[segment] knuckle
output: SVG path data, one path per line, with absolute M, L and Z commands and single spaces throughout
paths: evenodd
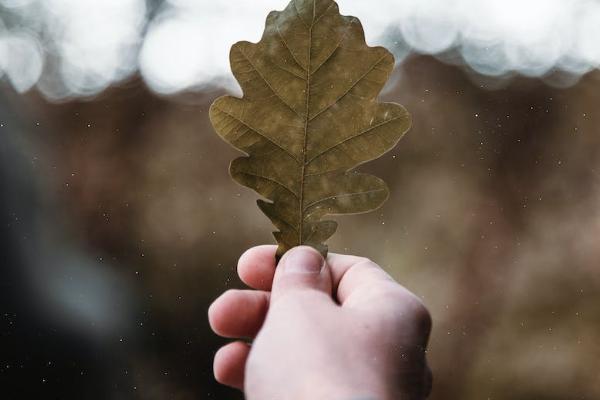
M 432 318 L 430 312 L 421 300 L 417 296 L 398 285 L 392 282 L 384 288 L 380 289 L 390 304 L 394 304 L 398 316 L 403 324 L 408 323 L 413 327 L 418 335 L 426 337 L 428 336 L 432 326 Z
M 355 264 L 356 266 L 367 267 L 378 267 L 378 265 L 370 259 L 366 257 L 357 257 Z
M 370 259 L 363 257 L 359 257 L 353 265 L 352 270 L 356 272 L 360 271 L 367 272 L 369 275 L 374 274 L 378 274 L 384 270 L 376 263 Z
M 413 322 L 418 329 L 420 333 L 428 335 L 431 329 L 432 325 L 432 318 L 430 313 L 427 308 L 419 298 L 413 295 L 411 300 L 408 303 L 409 313 Z
M 387 282 L 378 282 L 377 285 L 381 296 L 389 300 L 390 304 L 400 305 L 406 303 L 406 294 L 398 284 L 392 281 Z

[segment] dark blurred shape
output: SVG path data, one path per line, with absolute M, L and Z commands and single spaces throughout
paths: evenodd
M 46 397 L 50 393 L 52 398 L 108 398 L 113 391 L 110 385 L 126 385 L 127 379 L 114 380 L 115 373 L 111 368 L 120 365 L 126 367 L 129 363 L 111 342 L 117 335 L 128 332 L 132 303 L 129 286 L 112 273 L 91 259 L 68 238 L 63 224 L 57 221 L 57 209 L 46 203 L 48 193 L 41 193 L 38 180 L 41 176 L 35 174 L 36 157 L 26 154 L 17 143 L 20 135 L 27 129 L 11 110 L 10 104 L 3 95 L 0 99 L 0 194 L 0 319 L 0 380 L 2 384 L 2 397 L 8 399 Z

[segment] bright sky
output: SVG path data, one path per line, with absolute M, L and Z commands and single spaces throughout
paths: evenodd
M 220 85 L 232 90 L 236 87 L 229 72 L 228 55 L 230 46 L 238 40 L 256 41 L 260 38 L 268 11 L 284 9 L 287 0 L 245 0 L 227 1 L 205 0 L 167 0 L 149 20 L 146 0 L 0 0 L 0 79 L 7 79 L 19 93 L 36 88 L 51 100 L 97 94 L 109 85 L 124 79 L 139 70 L 150 88 L 159 93 L 168 94 L 191 88 Z M 556 69 L 578 76 L 600 66 L 600 0 L 339 0 L 341 13 L 361 18 L 369 44 L 393 44 L 395 40 L 407 46 L 394 49 L 399 63 L 410 52 L 435 54 L 456 48 L 466 65 L 483 75 L 498 76 L 514 73 L 537 77 Z

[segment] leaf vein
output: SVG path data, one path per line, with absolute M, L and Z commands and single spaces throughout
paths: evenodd
M 298 18 L 306 28 L 310 28 L 309 27 L 306 23 L 302 18 L 298 9 L 296 0 L 292 0 L 294 4 L 294 7 L 296 15 Z
M 260 129 L 253 127 L 244 121 L 219 107 L 216 107 L 219 111 L 238 122 L 257 134 L 270 142 L 280 149 L 295 160 L 296 162 L 300 162 L 295 155 L 290 152 L 290 151 L 274 140 L 269 137 L 263 132 Z
M 281 32 L 280 29 L 279 25 L 277 23 L 276 28 L 277 32 L 283 44 L 299 67 L 304 71 L 306 71 L 306 69 L 300 62 L 292 51 L 290 47 Z M 304 77 L 301 78 L 304 79 Z
M 340 48 L 341 43 L 343 39 L 340 39 L 340 40 L 332 51 L 328 55 L 324 60 L 324 61 L 319 64 L 312 73 L 313 75 L 317 73 L 323 65 L 327 63 L 332 57 L 336 51 Z
M 272 183 L 284 189 L 294 196 L 297 200 L 299 198 L 298 194 L 295 192 L 290 188 L 281 182 L 275 179 L 262 175 L 254 173 L 242 171 L 238 171 L 237 174 L 245 175 L 254 177 L 262 179 Z
M 384 55 L 379 59 L 354 83 L 346 91 L 333 102 L 317 113 L 313 116 L 308 118 L 310 122 L 320 115 L 328 110 L 334 105 L 336 104 L 344 97 L 355 87 L 371 72 L 375 69 L 375 67 L 387 56 Z
M 348 197 L 364 195 L 385 191 L 385 189 L 373 189 L 373 190 L 351 193 L 346 193 L 335 195 L 330 196 L 317 200 L 314 201 L 310 203 L 304 208 L 303 212 L 306 212 L 308 209 L 326 201 L 333 199 Z
M 326 8 L 324 12 L 315 19 L 313 23 L 313 27 L 324 15 L 326 15 L 329 10 L 334 4 L 332 1 L 327 8 Z
M 294 108 L 283 99 L 280 95 L 271 85 L 268 81 L 262 74 L 255 65 L 245 53 L 241 48 L 240 51 L 241 53 L 244 57 L 250 64 L 272 92 L 274 93 L 279 100 L 298 116 L 302 118 L 304 117 L 298 113 Z
M 344 139 L 320 152 L 307 161 L 307 164 L 311 164 L 314 160 L 320 157 L 334 149 L 339 146 L 351 140 L 361 136 L 373 130 L 392 122 L 401 118 L 402 117 L 398 116 L 382 122 L 378 124 L 372 126 L 347 138 Z

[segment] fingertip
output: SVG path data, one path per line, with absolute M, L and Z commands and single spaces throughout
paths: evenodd
M 246 343 L 241 341 L 237 341 L 228 344 L 220 348 L 215 354 L 213 366 L 214 377 L 219 383 L 241 390 L 243 390 L 245 366 L 250 350 L 250 346 Z
M 249 249 L 243 253 L 238 262 L 237 269 L 240 279 L 247 285 L 255 289 L 264 290 L 270 290 L 272 285 L 276 264 L 275 256 L 277 249 L 277 245 L 261 245 Z
M 238 302 L 236 301 L 239 296 L 241 291 L 234 289 L 230 289 L 222 294 L 209 306 L 208 313 L 208 318 L 210 327 L 218 336 L 229 337 L 229 326 L 237 314 L 233 308 Z
M 224 293 L 212 303 L 208 310 L 208 319 L 212 330 L 217 334 L 221 336 L 230 338 L 253 337 L 257 334 L 264 321 L 269 305 L 270 294 L 268 292 L 255 290 L 244 290 L 230 289 Z
M 215 333 L 219 334 L 221 325 L 221 321 L 223 317 L 222 313 L 220 309 L 220 302 L 221 296 L 211 303 L 208 309 L 208 317 L 209 325 Z

